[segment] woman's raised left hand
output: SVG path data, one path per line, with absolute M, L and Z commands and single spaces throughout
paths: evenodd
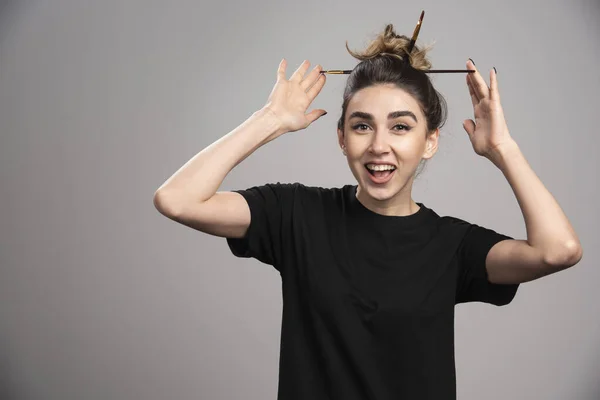
M 463 127 L 468 134 L 474 150 L 479 155 L 488 158 L 492 157 L 503 146 L 512 144 L 513 140 L 510 135 L 505 119 L 499 96 L 497 77 L 495 70 L 490 70 L 490 86 L 488 86 L 471 60 L 467 60 L 467 69 L 475 69 L 477 72 L 467 74 L 466 80 L 473 106 L 475 120 L 467 119 L 463 121 Z

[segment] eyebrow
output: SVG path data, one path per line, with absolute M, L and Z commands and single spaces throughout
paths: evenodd
M 409 116 L 418 124 L 418 120 L 416 116 L 413 112 L 406 110 L 403 111 L 398 111 L 390 112 L 387 117 L 389 120 L 405 116 Z M 349 116 L 349 120 L 353 118 L 360 118 L 372 121 L 374 120 L 374 116 L 372 114 L 360 111 L 355 111 Z

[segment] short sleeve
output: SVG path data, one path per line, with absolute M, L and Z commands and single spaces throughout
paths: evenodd
M 473 224 L 468 224 L 470 225 L 462 241 L 459 246 L 457 254 L 459 271 L 458 276 L 456 303 L 461 303 L 479 301 L 499 306 L 509 304 L 516 294 L 519 284 L 498 284 L 489 282 L 485 261 L 489 250 L 497 243 L 503 240 L 512 239 L 512 237 L 498 233 L 492 230 Z
M 245 236 L 241 238 L 226 238 L 228 246 L 233 255 L 244 258 L 254 258 L 262 262 L 273 266 L 281 273 L 282 254 L 283 248 L 290 229 L 294 195 L 298 184 L 281 183 L 277 182 L 234 191 L 242 195 L 248 203 L 251 215 L 251 221 Z

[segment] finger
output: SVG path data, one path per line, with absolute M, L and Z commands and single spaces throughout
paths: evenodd
M 466 80 L 468 88 L 472 103 L 473 106 L 477 105 L 479 103 L 479 99 L 476 94 L 473 88 L 470 80 L 468 74 L 467 75 Z
M 493 68 L 490 72 L 490 99 L 494 101 L 500 102 L 500 96 L 498 86 L 497 76 L 496 72 Z
M 463 121 L 463 127 L 469 136 L 470 137 L 474 134 L 475 128 L 475 122 L 471 119 L 467 119 Z
M 320 73 L 322 69 L 322 66 L 318 65 L 309 73 L 311 74 L 308 75 L 302 80 L 301 85 L 304 89 L 306 91 L 313 85 L 314 85 L 317 80 L 321 74 Z
M 285 73 L 286 75 L 286 70 L 287 62 L 284 57 L 280 63 L 279 66 L 277 73 L 277 79 L 280 80 L 285 80 L 286 78 Z
M 315 109 L 317 110 L 313 110 L 309 113 L 306 116 L 310 123 L 314 122 L 316 120 L 321 117 L 326 113 L 325 110 L 319 109 Z
M 300 65 L 297 70 L 293 73 L 290 79 L 290 81 L 292 81 L 301 82 L 304 77 L 305 72 L 307 71 L 310 65 L 310 61 L 309 63 L 308 60 L 304 60 Z
M 476 94 L 479 99 L 485 98 L 489 96 L 489 88 L 472 61 L 468 59 L 467 64 L 468 69 L 475 69 L 475 72 L 468 74 L 470 78 L 471 83 Z
M 326 81 L 326 79 L 325 74 L 320 74 L 320 75 L 314 85 L 308 90 L 307 94 L 309 97 L 311 102 L 313 101 L 315 97 L 319 94 L 324 85 Z

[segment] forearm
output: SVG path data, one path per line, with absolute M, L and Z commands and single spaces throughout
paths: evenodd
M 182 203 L 193 201 L 201 202 L 210 199 L 216 192 L 229 172 L 252 153 L 281 133 L 277 119 L 265 109 L 261 109 L 253 114 L 239 126 L 198 153 L 186 163 L 176 172 L 155 192 L 155 204 L 173 209 Z
M 568 219 L 553 196 L 545 187 L 530 166 L 516 143 L 512 139 L 507 145 L 497 149 L 493 154 L 488 157 L 502 172 L 513 190 L 524 217 L 529 245 L 540 250 L 549 264 L 574 264 L 581 258 L 582 252 L 579 240 Z

